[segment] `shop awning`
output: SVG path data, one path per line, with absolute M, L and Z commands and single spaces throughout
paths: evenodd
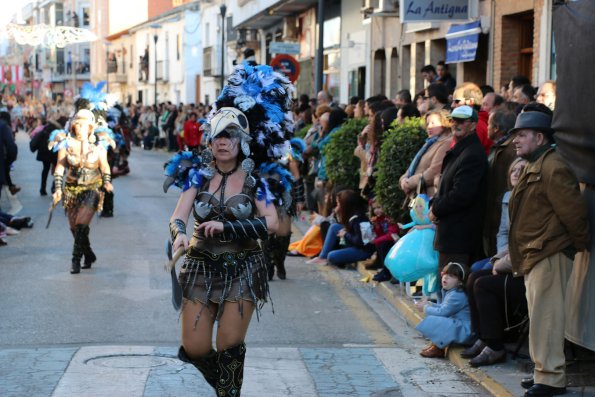
M 480 21 L 476 21 L 470 23 L 451 26 L 446 34 L 447 44 L 446 63 L 452 63 L 467 62 L 475 60 L 476 52 L 479 39 L 479 33 L 481 33 Z

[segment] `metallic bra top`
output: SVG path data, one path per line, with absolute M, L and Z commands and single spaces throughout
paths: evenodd
M 221 205 L 219 198 L 215 195 L 203 190 L 198 193 L 194 202 L 193 213 L 195 219 L 193 237 L 190 243 L 193 247 L 200 249 L 204 249 L 215 254 L 219 254 L 225 252 L 239 252 L 240 250 L 253 249 L 258 246 L 256 240 L 245 239 L 241 240 L 225 241 L 221 239 L 220 235 L 216 235 L 208 238 L 198 231 L 198 227 L 201 223 L 213 220 L 220 221 L 229 221 L 249 219 L 254 217 L 256 213 L 256 209 L 253 197 L 247 194 L 245 188 L 242 193 L 236 194 L 224 199 L 224 201 Z
M 99 167 L 99 154 L 98 147 L 93 144 L 89 144 L 87 153 L 83 155 L 74 151 L 72 147 L 68 147 L 66 151 L 66 161 L 69 167 L 66 177 L 66 183 L 75 183 L 84 185 L 93 184 L 102 179 Z

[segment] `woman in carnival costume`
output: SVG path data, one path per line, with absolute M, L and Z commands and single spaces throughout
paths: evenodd
M 70 273 L 75 274 L 80 273 L 80 269 L 89 269 L 97 259 L 95 254 L 91 248 L 89 236 L 90 229 L 89 225 L 95 212 L 101 211 L 103 202 L 104 192 L 112 192 L 111 176 L 110 167 L 107 160 L 107 147 L 114 144 L 109 132 L 103 125 L 98 127 L 96 114 L 101 115 L 101 110 L 96 101 L 99 97 L 91 95 L 88 91 L 83 90 L 82 95 L 87 94 L 86 98 L 80 97 L 75 104 L 76 112 L 68 125 L 67 130 L 55 130 L 50 136 L 49 147 L 58 153 L 57 163 L 54 174 L 54 181 L 55 191 L 53 195 L 54 206 L 62 199 L 74 240 Z M 100 82 L 97 88 L 93 88 L 93 92 L 101 91 L 102 86 Z M 81 260 L 84 255 L 84 261 L 81 267 Z M 104 94 L 101 98 L 106 99 Z
M 293 87 L 286 78 L 265 65 L 253 66 L 246 62 L 235 68 L 204 127 L 209 147 L 201 153 L 183 152 L 178 154 L 167 164 L 165 189 L 173 183 L 184 190 L 169 222 L 174 251 L 184 248 L 186 255 L 180 272 L 179 281 L 183 291 L 182 320 L 182 344 L 177 355 L 180 359 L 195 366 L 220 397 L 240 395 L 246 349 L 244 341 L 252 315 L 257 314 L 269 297 L 266 259 L 261 246 L 278 228 L 277 205 L 291 206 L 291 174 L 274 160 L 285 157 L 291 148 L 289 140 L 293 125 L 290 114 Z M 191 240 L 186 235 L 186 223 L 191 212 L 195 218 Z M 219 323 L 216 332 L 216 351 L 211 347 L 215 321 Z
M 272 281 L 276 270 L 278 279 L 286 280 L 285 259 L 290 245 L 292 217 L 300 215 L 305 202 L 304 187 L 304 183 L 299 170 L 303 161 L 303 154 L 306 149 L 306 144 L 302 139 L 294 137 L 290 139 L 291 145 L 291 151 L 287 157 L 281 161 L 293 177 L 292 188 L 291 206 L 287 207 L 282 205 L 277 207 L 277 213 L 279 220 L 279 227 L 276 233 L 270 236 L 266 244 L 266 251 L 269 258 L 268 275 L 269 281 Z

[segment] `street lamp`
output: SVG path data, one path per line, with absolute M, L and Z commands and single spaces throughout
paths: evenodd
M 221 93 L 223 90 L 225 78 L 224 73 L 224 56 L 225 50 L 224 52 L 225 42 L 225 23 L 226 7 L 225 3 L 220 6 L 221 18 L 222 16 L 221 33 L 221 41 L 222 45 L 221 52 L 221 72 L 220 79 Z
M 161 25 L 157 24 L 153 24 L 149 26 L 154 30 L 154 37 L 153 35 L 154 41 L 154 103 L 156 107 L 157 105 L 157 45 L 158 39 L 157 30 L 161 28 Z

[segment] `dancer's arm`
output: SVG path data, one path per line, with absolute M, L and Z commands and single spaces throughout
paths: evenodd
M 103 184 L 103 188 L 108 192 L 113 192 L 113 187 L 111 183 L 111 171 L 107 157 L 107 151 L 103 149 L 100 149 L 99 160 L 100 169 L 102 174 Z
M 52 196 L 54 204 L 60 201 L 62 197 L 63 182 L 64 174 L 66 166 L 66 149 L 62 149 L 58 151 L 57 163 L 54 170 L 54 182 L 55 190 Z
M 170 230 L 172 238 L 174 251 L 183 246 L 185 250 L 188 249 L 189 242 L 186 233 L 186 224 L 192 209 L 193 203 L 197 193 L 197 188 L 191 187 L 182 193 L 179 199 L 175 209 L 170 219 Z

